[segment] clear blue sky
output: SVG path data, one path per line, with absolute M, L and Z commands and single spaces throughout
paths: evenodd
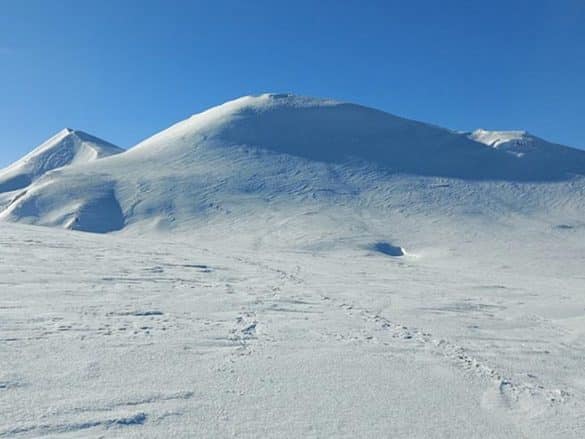
M 6 165 L 63 127 L 82 129 L 126 148 L 188 115 L 241 95 L 277 91 L 342 99 L 380 108 L 392 113 L 456 129 L 525 129 L 550 140 L 585 148 L 585 0 L 435 0 L 419 1 L 293 0 L 202 1 L 156 0 L 2 0 L 0 16 L 0 166 Z

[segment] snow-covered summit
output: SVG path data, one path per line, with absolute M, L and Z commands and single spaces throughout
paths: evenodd
M 65 128 L 20 159 L 6 168 L 0 171 L 0 193 L 13 191 L 24 188 L 51 170 L 74 164 L 87 163 L 101 158 L 119 153 L 123 150 L 105 141 L 81 131 Z
M 521 130 L 501 131 L 492 131 L 483 129 L 479 129 L 469 134 L 470 138 L 500 151 L 505 152 L 525 161 L 537 162 L 543 164 L 548 164 L 552 170 L 561 166 L 574 169 L 568 172 L 582 173 L 584 163 L 583 160 L 584 153 L 580 151 L 560 145 L 552 143 L 533 135 L 526 131 Z M 570 163 L 574 163 L 573 167 Z
M 469 135 L 392 115 L 372 108 L 333 100 L 271 93 L 239 98 L 190 117 L 147 139 L 131 150 L 129 156 L 155 157 L 159 160 L 192 157 L 202 148 L 217 147 L 246 146 L 323 162 L 336 163 L 359 160 L 371 163 L 394 172 L 420 175 L 450 177 L 479 180 L 494 179 L 528 181 L 559 179 L 571 174 L 585 174 L 585 152 L 549 143 L 523 132 L 491 132 L 479 130 Z M 532 150 L 535 145 L 540 153 L 524 158 L 524 153 Z
M 514 141 L 526 141 L 530 136 L 526 131 L 519 130 L 507 131 L 493 131 L 482 129 L 478 129 L 469 134 L 472 139 L 490 146 L 497 148 L 504 144 Z
M 478 129 L 470 134 L 470 138 L 484 144 L 510 153 L 520 157 L 524 156 L 525 154 L 536 150 L 538 144 L 543 144 L 547 142 L 532 135 L 525 131 L 520 130 L 508 131 L 491 131 L 483 129 Z
M 453 131 L 427 124 L 398 117 L 372 108 L 333 100 L 271 93 L 239 98 L 190 117 L 147 139 L 130 150 L 126 158 L 150 158 L 168 163 L 180 158 L 182 164 L 199 159 L 198 154 L 203 150 L 241 146 L 328 163 L 340 163 L 350 161 L 364 161 L 392 171 L 422 175 L 437 175 L 479 179 L 489 177 L 486 172 L 500 174 L 502 168 L 509 168 L 512 159 Z M 486 164 L 493 161 L 502 163 Z
M 83 165 L 64 168 L 34 184 L 12 201 L 0 215 L 0 219 L 53 226 L 63 226 L 80 230 L 108 232 L 138 223 L 179 226 L 222 215 L 237 219 L 243 214 L 253 215 L 263 208 L 274 209 L 276 204 L 299 207 L 318 199 L 322 209 L 324 201 L 368 208 L 373 205 L 387 205 L 390 191 L 398 204 L 411 205 L 407 200 L 416 195 L 426 200 L 420 209 L 429 209 L 428 200 L 437 200 L 435 191 L 423 194 L 419 186 L 408 184 L 395 191 L 394 182 L 438 178 L 442 188 L 447 178 L 462 190 L 440 201 L 448 210 L 463 202 L 479 199 L 479 182 L 498 182 L 497 197 L 502 197 L 505 183 L 569 181 L 576 176 L 585 176 L 585 152 L 538 140 L 530 154 L 513 154 L 511 143 L 522 135 L 476 136 L 406 119 L 356 104 L 284 94 L 263 94 L 258 96 L 245 96 L 192 116 L 150 137 L 124 153 Z

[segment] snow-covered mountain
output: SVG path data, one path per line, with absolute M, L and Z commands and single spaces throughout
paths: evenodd
M 193 116 L 147 139 L 126 152 L 94 162 L 62 169 L 39 180 L 18 196 L 0 216 L 7 220 L 97 232 L 109 232 L 140 223 L 160 227 L 181 227 L 196 221 L 258 214 L 263 209 L 275 209 L 279 206 L 308 208 L 313 202 L 321 209 L 330 204 L 385 209 L 393 203 L 402 205 L 409 198 L 408 209 L 482 209 L 493 212 L 513 203 L 514 196 L 526 197 L 526 191 L 517 191 L 517 184 L 566 183 L 563 190 L 551 184 L 528 192 L 534 195 L 549 190 L 564 192 L 550 203 L 535 198 L 524 206 L 542 203 L 556 206 L 561 198 L 571 196 L 575 179 L 585 175 L 585 152 L 518 135 L 500 136 L 479 131 L 469 135 L 406 119 L 354 104 L 282 94 L 266 94 L 240 98 Z M 522 148 L 525 141 L 537 145 L 520 153 L 509 154 Z
M 24 224 L 0 224 L 0 376 L 0 437 L 167 437 L 240 437 L 579 438 L 585 437 L 583 269 L 585 262 L 585 152 L 550 143 L 522 132 L 455 132 L 349 103 L 284 95 L 264 95 L 238 99 L 189 118 L 149 138 L 129 150 L 93 161 L 80 161 L 38 176 L 29 186 L 13 191 L 0 219 Z M 120 231 L 105 236 L 26 226 L 26 223 L 92 232 Z
M 282 94 L 267 94 L 256 97 L 247 96 L 216 107 L 183 121 L 139 144 L 133 152 L 151 156 L 164 152 L 171 158 L 206 144 L 221 147 L 242 145 L 328 163 L 341 163 L 351 159 L 366 161 L 391 171 L 416 175 L 437 176 L 477 180 L 496 179 L 520 181 L 532 181 L 562 179 L 571 173 L 585 174 L 585 152 L 550 144 L 540 149 L 557 159 L 554 164 L 536 157 L 527 156 L 520 160 L 503 153 L 497 148 L 486 148 L 484 139 L 474 135 L 469 136 L 427 124 L 405 119 L 377 110 L 354 104 Z
M 105 141 L 81 131 L 66 128 L 61 131 L 43 143 L 21 159 L 4 169 L 0 171 L 0 193 L 18 190 L 26 187 L 49 171 L 66 166 L 89 162 L 122 152 L 123 150 Z

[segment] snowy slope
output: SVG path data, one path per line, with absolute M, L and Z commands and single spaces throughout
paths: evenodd
M 582 438 L 585 434 L 583 267 L 585 263 L 585 153 L 518 133 L 457 133 L 351 104 L 285 95 L 266 95 L 237 99 L 182 121 L 123 153 L 54 170 L 17 194 L 0 216 L 2 220 L 111 234 L 99 235 L 3 223 L 0 232 L 0 437 L 215 437 Z
M 66 128 L 61 131 L 36 148 L 21 159 L 4 169 L 0 171 L 0 193 L 18 190 L 27 186 L 51 170 L 71 165 L 90 162 L 104 157 L 122 152 L 123 150 L 111 144 L 83 132 Z
M 99 232 L 115 231 L 129 225 L 176 228 L 212 218 L 258 214 L 259 209 L 274 209 L 280 205 L 292 207 L 346 203 L 353 206 L 387 208 L 393 196 L 396 203 L 403 203 L 405 193 L 412 199 L 411 208 L 473 209 L 477 204 L 488 211 L 503 198 L 513 205 L 515 196 L 525 196 L 525 191 L 519 191 L 515 183 L 538 185 L 531 204 L 543 203 L 541 192 L 563 192 L 555 200 L 572 196 L 576 176 L 585 175 L 585 152 L 548 144 L 538 154 L 516 155 L 471 139 L 468 135 L 401 118 L 376 110 L 348 103 L 286 95 L 266 94 L 261 96 L 240 98 L 191 117 L 153 136 L 124 153 L 85 165 L 60 170 L 39 181 L 18 197 L 0 216 L 5 220 Z M 556 182 L 564 186 L 548 185 L 542 189 L 540 182 Z
M 288 217 L 256 218 L 230 227 L 208 224 L 185 233 L 133 236 L 129 233 L 98 235 L 11 224 L 0 226 L 0 303 L 0 438 L 111 438 L 205 437 L 280 438 L 317 437 L 362 438 L 580 438 L 584 437 L 585 383 L 583 376 L 585 321 L 583 314 L 583 269 L 585 262 L 585 224 L 560 228 L 534 219 L 508 217 L 503 220 L 455 222 L 453 218 L 406 216 L 398 212 L 380 218 L 377 235 L 404 245 L 408 255 L 395 258 L 358 245 L 375 226 L 367 214 L 354 218 L 347 209 Z

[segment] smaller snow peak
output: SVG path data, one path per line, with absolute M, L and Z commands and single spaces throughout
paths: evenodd
M 59 132 L 5 169 L 0 170 L 0 193 L 22 189 L 51 171 L 60 168 L 71 165 L 86 163 L 123 152 L 123 150 L 107 142 L 83 132 L 68 128 L 64 128 Z
M 53 149 L 60 146 L 63 142 L 74 142 L 75 138 L 79 131 L 68 127 L 61 130 L 38 147 L 30 153 L 33 155 L 49 149 Z
M 71 128 L 63 128 L 62 130 L 57 133 L 54 137 L 65 137 L 75 133 L 75 130 Z
M 493 131 L 482 129 L 478 129 L 470 134 L 470 138 L 476 141 L 492 147 L 497 148 L 504 144 L 509 142 L 526 140 L 530 137 L 526 131 L 519 130 L 507 131 Z
M 74 136 L 81 140 L 82 141 L 87 141 L 92 143 L 101 144 L 106 144 L 108 143 L 104 141 L 83 131 L 79 130 L 69 129 L 69 134 Z
M 63 128 L 60 132 L 56 134 L 53 138 L 60 138 L 62 139 L 68 137 L 73 136 L 79 140 L 94 143 L 100 146 L 104 145 L 109 146 L 114 146 L 107 142 L 94 136 L 87 133 L 81 130 L 70 128 Z
M 71 134 L 72 134 L 73 130 L 69 128 L 63 128 L 43 143 L 41 146 L 46 146 L 44 145 L 50 144 L 61 141 L 65 138 Z
M 56 134 L 28 154 L 22 159 L 27 161 L 42 154 L 60 151 L 71 150 L 74 155 L 84 150 L 90 150 L 96 152 L 99 156 L 112 154 L 123 151 L 121 149 L 103 140 L 79 130 L 68 128 L 64 128 Z

